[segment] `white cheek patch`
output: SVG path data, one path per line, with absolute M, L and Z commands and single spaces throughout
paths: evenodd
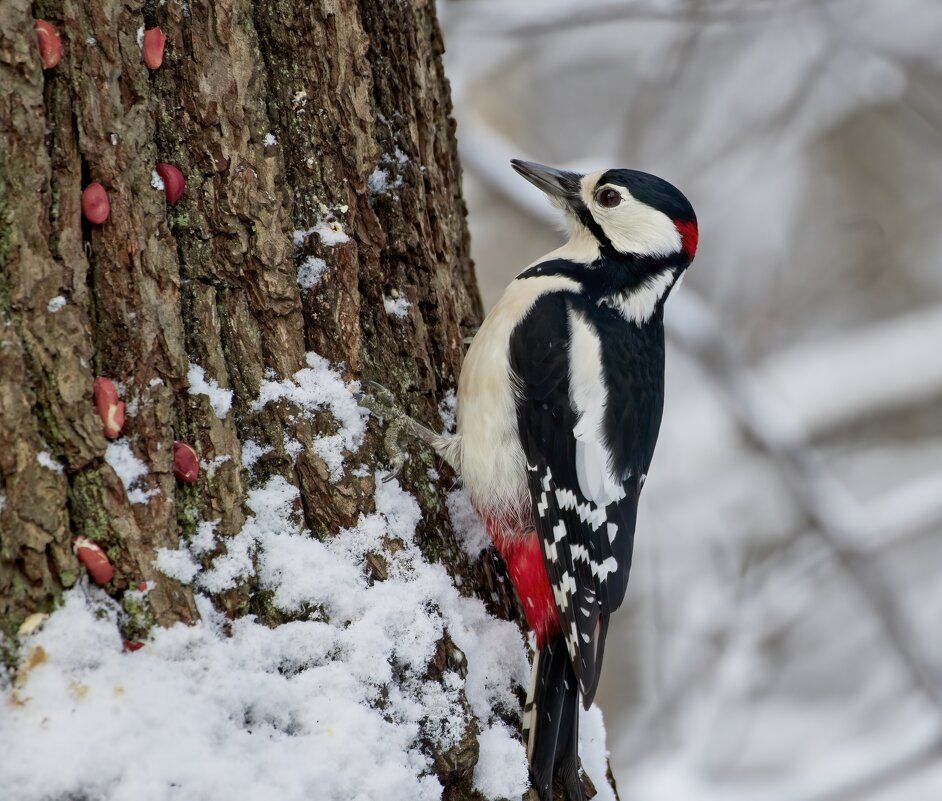
M 583 200 L 593 217 L 617 251 L 643 256 L 663 257 L 680 252 L 682 248 L 682 238 L 673 221 L 665 214 L 635 199 L 625 187 L 608 184 L 604 185 L 619 192 L 623 199 L 619 205 L 613 208 L 601 207 L 595 200 L 594 184 L 588 184 L 586 175 L 582 183 Z

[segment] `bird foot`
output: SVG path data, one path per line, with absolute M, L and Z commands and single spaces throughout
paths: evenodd
M 379 383 L 372 381 L 363 381 L 362 386 L 369 391 L 355 394 L 357 402 L 386 424 L 383 441 L 385 449 L 390 460 L 391 472 L 382 478 L 383 482 L 391 481 L 400 474 L 408 458 L 408 454 L 403 444 L 405 437 L 419 439 L 434 448 L 440 436 L 419 423 L 405 413 L 391 391 Z

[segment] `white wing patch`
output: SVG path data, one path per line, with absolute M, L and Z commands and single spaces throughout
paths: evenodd
M 602 373 L 601 344 L 597 334 L 575 311 L 569 311 L 571 336 L 570 361 L 570 400 L 579 417 L 573 432 L 576 442 L 576 473 L 580 489 L 584 497 L 601 509 L 604 518 L 604 507 L 625 497 L 624 485 L 612 474 L 610 453 L 604 441 L 603 432 L 605 409 L 608 394 Z

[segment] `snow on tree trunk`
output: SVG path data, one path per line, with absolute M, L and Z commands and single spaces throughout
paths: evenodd
M 340 0 L 114 2 L 82 0 L 67 4 L 5 0 L 0 46 L 0 460 L 0 649 L 19 672 L 6 689 L 23 709 L 55 715 L 29 687 L 43 669 L 63 680 L 94 663 L 81 697 L 107 684 L 110 669 L 132 682 L 137 659 L 160 658 L 182 670 L 237 671 L 238 643 L 290 625 L 327 625 L 352 641 L 309 656 L 296 670 L 336 665 L 356 672 L 358 658 L 373 654 L 378 679 L 362 678 L 360 701 L 381 711 L 362 736 L 381 735 L 384 720 L 405 738 L 392 745 L 418 757 L 403 797 L 472 798 L 482 733 L 489 763 L 511 778 L 477 777 L 478 787 L 516 787 L 521 767 L 502 745 L 518 724 L 522 640 L 489 615 L 515 619 L 517 610 L 491 553 L 461 547 L 448 513 L 454 477 L 425 450 L 415 449 L 399 485 L 376 482 L 384 457 L 381 435 L 352 400 L 356 378 L 375 378 L 390 387 L 413 415 L 441 429 L 438 404 L 455 385 L 466 337 L 482 311 L 471 265 L 441 38 L 432 3 Z M 428 610 L 432 628 L 398 653 L 366 648 L 355 633 L 371 613 L 354 597 L 388 585 L 388 604 L 415 603 Z M 96 375 L 112 380 L 125 406 L 120 436 L 107 441 L 93 394 Z M 114 569 L 102 592 L 90 584 L 73 550 L 77 537 L 98 544 Z M 54 24 L 62 43 L 62 62 L 43 72 L 33 17 Z M 80 771 L 54 784 L 25 785 L 22 795 L 102 789 Z M 110 206 L 104 223 L 89 222 L 81 192 L 100 182 Z M 180 642 L 207 638 L 200 665 L 181 662 Z M 42 632 L 16 636 L 22 624 L 59 607 Z M 160 67 L 150 66 L 156 26 L 167 39 Z M 460 648 L 500 648 L 493 665 Z M 176 703 L 170 684 L 152 687 L 156 703 Z M 310 732 L 312 722 L 302 719 L 270 725 Z M 422 580 L 429 595 L 410 599 L 405 589 Z M 233 690 L 232 708 L 256 703 Z M 192 623 L 191 635 L 159 628 Z M 64 729 L 72 737 L 95 736 L 80 729 Z M 423 703 L 452 712 L 424 713 Z M 238 724 L 251 729 L 251 709 Z

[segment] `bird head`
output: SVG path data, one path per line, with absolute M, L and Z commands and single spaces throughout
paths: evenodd
M 552 202 L 564 211 L 572 240 L 584 240 L 587 254 L 594 250 L 608 256 L 621 255 L 663 266 L 686 268 L 693 259 L 697 249 L 698 233 L 696 216 L 690 203 L 680 191 L 665 180 L 648 173 L 626 169 L 614 169 L 581 174 L 514 159 L 510 163 L 518 173 L 544 192 Z

